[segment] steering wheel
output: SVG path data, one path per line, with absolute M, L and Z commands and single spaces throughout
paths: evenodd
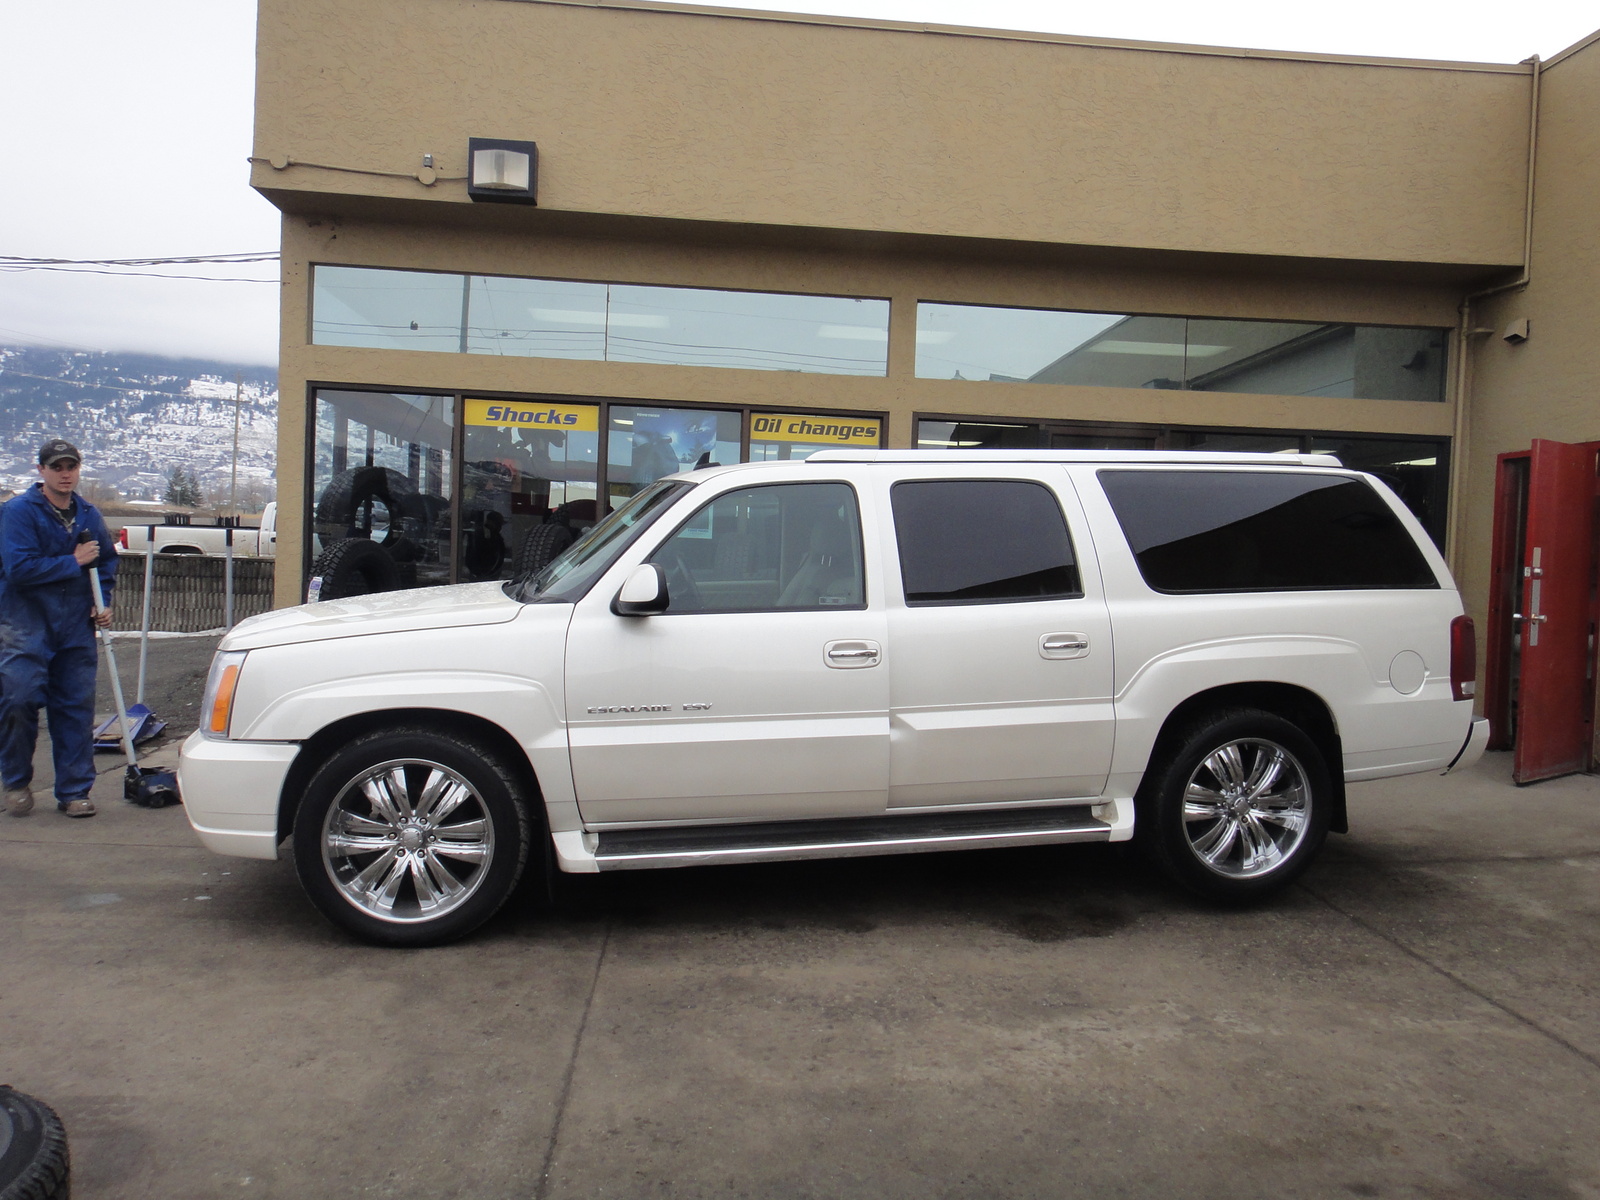
M 703 598 L 690 572 L 675 554 L 669 563 L 664 563 L 669 593 L 669 610 L 697 611 L 703 608 Z

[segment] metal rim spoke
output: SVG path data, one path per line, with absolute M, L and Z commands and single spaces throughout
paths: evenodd
M 420 759 L 390 760 L 367 769 L 345 786 L 329 809 L 322 830 L 322 856 L 329 877 L 348 902 L 371 917 L 402 923 L 436 919 L 458 908 L 478 890 L 494 857 L 494 831 L 484 799 L 464 776 L 439 763 Z
M 1298 847 L 1309 829 L 1311 786 L 1303 767 L 1285 747 L 1264 739 L 1246 738 L 1226 743 L 1207 753 L 1193 772 L 1183 794 L 1182 808 L 1183 832 L 1195 857 L 1210 870 L 1230 878 L 1252 878 L 1277 869 Z

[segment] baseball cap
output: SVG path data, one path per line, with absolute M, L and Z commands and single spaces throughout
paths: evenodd
M 44 443 L 40 448 L 38 458 L 40 465 L 50 465 L 64 458 L 69 458 L 81 464 L 82 456 L 78 449 L 71 443 L 61 439 L 53 439 Z

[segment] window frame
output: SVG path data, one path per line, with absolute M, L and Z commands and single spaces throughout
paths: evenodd
M 899 575 L 899 601 L 908 608 L 966 607 L 981 605 L 1034 603 L 1052 603 L 1082 599 L 1086 597 L 1081 556 L 1066 509 L 1057 490 L 1044 480 L 1019 476 L 935 476 L 895 479 L 888 488 L 889 518 L 895 541 L 895 559 Z M 900 527 L 894 501 L 895 493 L 904 486 L 951 483 L 996 484 L 1019 484 L 1038 488 L 1049 498 L 1061 520 L 1070 559 L 1067 565 L 1072 570 L 1076 588 L 1070 592 L 1042 595 L 924 600 L 912 600 L 907 589 L 907 573 Z
M 870 608 L 865 530 L 862 520 L 862 501 L 860 491 L 852 480 L 839 478 L 787 479 L 755 484 L 745 483 L 726 488 L 689 511 L 678 524 L 653 547 L 643 561 L 656 564 L 656 556 L 661 553 L 702 513 L 725 498 L 746 492 L 778 488 L 841 486 L 848 491 L 853 508 L 855 537 L 854 544 L 861 590 L 860 603 L 777 606 L 766 607 L 702 608 L 675 611 L 670 605 L 655 617 L 758 614 L 787 614 L 809 612 L 859 612 Z M 671 584 L 668 579 L 669 597 Z

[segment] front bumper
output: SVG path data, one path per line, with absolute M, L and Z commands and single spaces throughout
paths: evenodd
M 1466 739 L 1457 755 L 1441 774 L 1447 774 L 1472 767 L 1483 757 L 1489 737 L 1490 725 L 1486 717 L 1474 717 Z
M 178 769 L 180 789 L 188 819 L 204 845 L 220 854 L 270 860 L 277 858 L 279 804 L 284 780 L 301 747 L 296 743 L 226 741 L 207 738 L 197 731 L 183 743 Z

